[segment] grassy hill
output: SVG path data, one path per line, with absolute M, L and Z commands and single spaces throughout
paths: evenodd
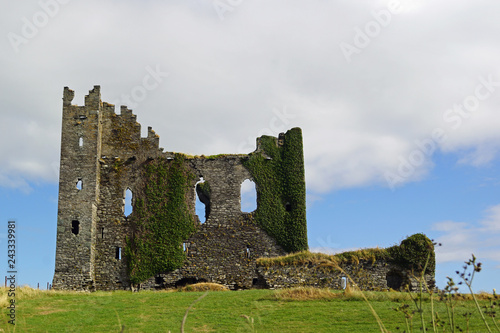
M 0 289 L 0 304 L 3 310 L 0 322 L 0 332 L 181 332 L 181 322 L 185 319 L 185 332 L 380 332 L 379 326 L 367 303 L 358 291 L 332 291 L 320 289 L 220 291 L 199 291 L 189 292 L 165 291 L 132 293 L 127 291 L 85 293 L 35 290 L 25 287 L 16 292 L 16 327 L 7 323 L 7 292 L 5 288 Z M 405 313 L 393 310 L 405 304 L 409 305 L 408 314 L 412 319 L 415 332 L 420 331 L 420 316 L 416 313 L 412 314 L 414 306 L 409 294 L 396 292 L 364 292 L 367 299 L 389 332 L 402 332 L 405 328 Z M 454 312 L 456 323 L 465 333 L 468 323 L 470 332 L 487 332 L 473 301 L 463 298 L 456 300 Z M 448 319 L 445 304 L 435 295 L 434 307 L 444 324 Z M 430 324 L 430 302 L 426 294 L 424 304 L 426 323 Z M 481 295 L 481 306 L 489 306 L 492 295 Z M 487 317 L 490 327 L 495 330 L 492 317 Z M 188 307 L 190 313 L 185 318 Z M 433 331 L 429 324 L 429 332 Z M 451 332 L 449 326 L 445 330 Z

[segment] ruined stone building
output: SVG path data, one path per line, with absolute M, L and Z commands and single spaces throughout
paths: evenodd
M 294 128 L 276 138 L 268 136 L 258 137 L 256 151 L 249 154 L 228 154 L 213 156 L 192 156 L 164 151 L 159 146 L 159 136 L 149 127 L 147 137 L 141 138 L 141 127 L 132 111 L 122 105 L 120 114 L 116 114 L 113 105 L 101 101 L 100 86 L 95 86 L 86 97 L 84 106 L 73 105 L 74 92 L 66 87 L 64 91 L 56 259 L 53 287 L 57 289 L 96 290 L 126 289 L 134 285 L 143 288 L 168 287 L 191 282 L 206 281 L 224 284 L 234 289 L 251 287 L 260 282 L 256 269 L 256 258 L 275 256 L 307 249 L 304 167 L 301 129 Z M 248 178 L 256 183 L 257 209 L 251 213 L 242 213 L 240 204 L 241 184 Z M 202 224 L 195 212 L 196 194 L 206 206 L 206 221 Z M 124 210 L 124 200 L 127 190 L 132 193 L 133 212 L 127 216 Z
M 100 86 L 95 86 L 85 98 L 84 106 L 73 105 L 74 91 L 64 87 L 55 275 L 52 286 L 56 289 L 85 290 L 145 289 L 165 288 L 203 281 L 219 283 L 234 289 L 258 287 L 278 288 L 305 285 L 335 288 L 341 288 L 348 275 L 368 289 L 398 289 L 408 286 L 416 288 L 412 270 L 427 258 L 432 259 L 425 277 L 430 286 L 434 283 L 434 253 L 428 257 L 429 240 L 423 235 L 416 235 L 386 251 L 376 251 L 366 257 L 344 254 L 340 269 L 335 268 L 329 258 L 319 260 L 299 259 L 287 266 L 279 261 L 266 261 L 262 259 L 308 250 L 307 242 L 304 167 L 301 129 L 295 127 L 277 137 L 263 136 L 256 139 L 256 150 L 249 154 L 225 154 L 213 156 L 194 156 L 164 151 L 159 146 L 159 138 L 149 126 L 146 138 L 141 138 L 141 127 L 132 111 L 122 105 L 120 114 L 115 114 L 115 106 L 101 101 Z M 247 179 L 256 183 L 257 207 L 254 212 L 244 213 L 241 209 L 241 185 Z M 205 222 L 201 223 L 195 211 L 196 196 L 205 204 Z M 125 212 L 125 198 L 127 192 L 132 194 L 132 212 Z M 421 260 L 414 265 L 414 258 L 419 256 Z

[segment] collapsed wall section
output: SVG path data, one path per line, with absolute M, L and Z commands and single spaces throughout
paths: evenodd
M 297 265 L 282 265 L 276 264 L 268 266 L 257 264 L 257 271 L 259 276 L 266 287 L 275 289 L 299 287 L 311 287 L 328 288 L 340 290 L 346 288 L 347 284 L 351 286 L 356 286 L 362 290 L 373 290 L 377 291 L 386 290 L 408 291 L 415 292 L 420 290 L 419 280 L 415 273 L 398 265 L 391 261 L 379 260 L 375 262 L 368 260 L 363 260 L 357 263 L 346 263 L 339 265 L 338 269 L 334 267 L 323 264 L 310 262 L 305 264 Z M 424 278 L 426 284 L 429 288 L 433 289 L 435 285 L 434 274 L 425 274 Z
M 420 291 L 420 281 L 423 275 L 423 288 L 435 289 L 435 255 L 433 243 L 423 234 L 415 234 L 402 241 L 400 245 L 396 245 L 385 249 L 377 248 L 346 252 L 335 255 L 329 255 L 304 251 L 286 256 L 273 258 L 260 258 L 257 262 L 257 271 L 264 284 L 270 288 L 284 288 L 308 286 L 337 289 L 345 289 L 347 285 L 355 286 L 363 290 L 397 290 Z

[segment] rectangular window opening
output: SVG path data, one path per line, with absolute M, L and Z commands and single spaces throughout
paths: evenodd
M 73 220 L 72 223 L 72 228 L 71 230 L 74 235 L 78 235 L 79 233 L 79 226 L 80 222 L 77 220 Z
M 103 240 L 104 236 L 104 227 L 101 227 L 101 237 Z
M 83 137 L 79 137 L 79 147 L 83 147 Z
M 122 248 L 120 247 L 116 247 L 116 250 L 115 259 L 120 260 L 122 259 Z

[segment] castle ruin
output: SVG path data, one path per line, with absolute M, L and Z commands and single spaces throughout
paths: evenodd
M 226 154 L 214 156 L 192 156 L 164 151 L 159 146 L 159 137 L 149 126 L 147 138 L 141 138 L 141 127 L 132 111 L 122 105 L 120 114 L 116 114 L 113 105 L 101 101 L 100 86 L 95 86 L 85 98 L 85 106 L 73 105 L 74 91 L 64 88 L 56 261 L 53 285 L 54 289 L 101 290 L 127 289 L 134 286 L 149 287 L 169 287 L 191 282 L 206 281 L 224 284 L 233 289 L 252 287 L 260 281 L 256 271 L 256 258 L 276 256 L 307 249 L 307 237 L 305 211 L 305 183 L 301 132 L 298 127 L 276 137 L 258 137 L 256 151 L 250 154 Z M 241 184 L 248 179 L 256 182 L 257 208 L 253 213 L 242 213 L 240 204 Z M 195 212 L 196 194 L 206 206 L 206 221 L 202 224 Z M 126 191 L 132 192 L 132 213 L 126 216 L 124 209 Z
M 141 127 L 131 110 L 121 105 L 121 114 L 116 114 L 114 105 L 101 101 L 100 86 L 95 86 L 85 98 L 84 106 L 73 105 L 74 91 L 64 87 L 57 229 L 56 261 L 53 288 L 73 290 L 162 289 L 198 282 L 212 282 L 222 284 L 234 289 L 310 286 L 343 288 L 348 275 L 365 289 L 418 289 L 413 268 L 427 267 L 425 278 L 429 287 L 434 285 L 434 255 L 432 244 L 425 235 L 417 234 L 386 250 L 377 250 L 367 257 L 344 253 L 336 268 L 326 263 L 338 259 L 304 260 L 299 252 L 296 262 L 284 266 L 282 262 L 265 259 L 308 250 L 302 134 L 300 128 L 293 128 L 277 137 L 263 136 L 256 139 L 256 150 L 249 154 L 224 154 L 212 156 L 194 156 L 164 151 L 159 146 L 159 137 L 149 126 L 147 138 L 141 137 Z M 246 179 L 255 182 L 257 195 L 257 209 L 250 213 L 241 212 L 241 185 Z M 205 222 L 201 223 L 195 210 L 196 196 L 205 204 Z M 125 198 L 127 192 L 132 194 L 132 212 L 125 212 Z

